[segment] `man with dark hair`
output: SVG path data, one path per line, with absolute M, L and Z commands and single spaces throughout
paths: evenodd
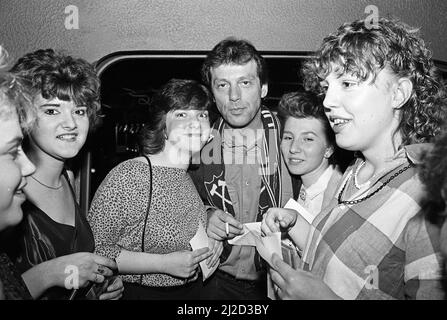
M 202 78 L 213 93 L 216 105 L 221 117 L 215 122 L 212 133 L 214 137 L 202 151 L 200 167 L 191 173 L 202 198 L 209 207 L 207 232 L 209 237 L 223 242 L 224 246 L 219 269 L 205 284 L 203 297 L 209 299 L 266 299 L 266 270 L 255 248 L 251 246 L 230 246 L 227 241 L 243 233 L 243 224 L 262 221 L 262 216 L 268 208 L 282 206 L 292 195 L 291 177 L 284 165 L 279 147 L 280 141 L 280 124 L 276 116 L 260 103 L 268 91 L 267 69 L 265 61 L 252 44 L 244 40 L 229 38 L 217 44 L 205 59 L 202 69 Z

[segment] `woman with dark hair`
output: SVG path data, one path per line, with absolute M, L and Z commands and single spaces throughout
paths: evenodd
M 111 276 L 116 264 L 110 259 L 93 254 L 94 248 L 93 234 L 85 216 L 81 212 L 73 189 L 74 181 L 73 173 L 66 168 L 66 161 L 76 156 L 85 143 L 90 128 L 96 123 L 99 106 L 99 80 L 92 65 L 85 61 L 48 49 L 30 53 L 19 59 L 12 69 L 16 77 L 25 83 L 37 113 L 36 123 L 30 131 L 26 143 L 25 152 L 36 166 L 36 170 L 31 176 L 23 190 L 27 198 L 23 206 L 24 218 L 15 235 L 19 241 L 16 263 L 33 297 L 44 299 L 68 299 L 75 293 L 80 293 L 76 289 L 95 283 L 103 283 L 106 276 Z M 99 299 L 116 299 L 120 297 L 123 289 L 122 283 L 119 279 L 109 286 Z
M 217 262 L 223 246 L 211 240 L 213 249 L 203 248 L 192 251 L 189 243 L 196 233 L 200 224 L 206 227 L 206 210 L 187 171 L 193 156 L 198 154 L 209 137 L 210 129 L 208 110 L 213 102 L 208 90 L 196 81 L 172 79 L 155 95 L 148 111 L 147 121 L 141 134 L 140 141 L 141 156 L 124 162 L 115 167 L 106 177 L 98 189 L 93 200 L 88 217 L 94 233 L 97 253 L 116 260 L 120 274 L 125 284 L 124 299 L 167 299 L 171 300 L 184 299 L 200 299 L 201 282 L 198 278 L 198 263 L 208 258 L 208 265 L 212 266 Z
M 342 174 L 339 167 L 335 165 L 335 136 L 324 113 L 322 102 L 316 95 L 310 92 L 291 92 L 282 96 L 278 106 L 278 115 L 283 127 L 281 146 L 281 150 L 290 174 L 299 176 L 302 182 L 300 190 L 295 190 L 294 184 L 294 196 L 299 191 L 298 202 L 315 217 L 329 202 L 334 195 Z

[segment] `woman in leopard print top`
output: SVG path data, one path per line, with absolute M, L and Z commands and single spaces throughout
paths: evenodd
M 88 217 L 94 234 L 97 253 L 116 260 L 121 276 L 125 283 L 124 299 L 200 299 L 201 282 L 198 278 L 198 262 L 208 259 L 209 265 L 217 263 L 221 250 L 221 245 L 213 242 L 213 250 L 204 248 L 192 251 L 189 243 L 198 230 L 199 222 L 206 226 L 206 210 L 187 171 L 193 153 L 198 153 L 209 137 L 210 125 L 207 110 L 212 102 L 210 94 L 206 88 L 195 81 L 173 79 L 166 84 L 153 99 L 146 124 L 140 138 L 140 146 L 143 156 L 128 160 L 118 165 L 108 174 L 95 194 Z

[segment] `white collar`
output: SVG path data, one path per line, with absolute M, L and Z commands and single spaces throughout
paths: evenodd
M 310 187 L 306 188 L 302 185 L 301 189 L 304 189 L 306 193 L 306 198 L 308 199 L 312 199 L 326 190 L 329 182 L 335 169 L 333 165 L 329 165 L 328 167 L 318 179 L 315 183 L 313 183 Z

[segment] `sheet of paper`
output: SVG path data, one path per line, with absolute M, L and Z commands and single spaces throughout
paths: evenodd
M 270 265 L 272 264 L 272 258 L 273 252 L 277 254 L 282 258 L 283 258 L 281 242 L 281 232 L 272 233 L 267 236 L 261 236 L 261 222 L 256 222 L 254 223 L 250 223 L 244 224 L 244 234 L 236 237 L 228 241 L 228 243 L 234 245 L 238 245 L 255 246 L 258 252 L 263 259 Z M 269 298 L 276 301 L 276 296 L 274 290 L 274 285 L 271 279 L 268 273 L 267 282 L 267 293 Z
M 199 223 L 198 231 L 197 232 L 194 237 L 190 240 L 190 244 L 193 250 L 195 250 L 206 247 L 210 247 L 209 242 L 209 240 L 205 230 L 201 223 Z M 206 263 L 206 259 L 202 261 L 199 264 L 201 268 L 203 276 L 203 281 L 205 281 L 217 268 L 219 264 L 218 262 L 214 267 L 210 269 L 207 265 Z
M 244 234 L 236 237 L 228 241 L 229 244 L 236 245 L 255 246 L 262 258 L 271 264 L 271 257 L 273 253 L 277 253 L 282 258 L 281 241 L 281 233 L 279 232 L 273 233 L 267 236 L 261 236 L 261 222 L 256 222 L 254 223 L 248 223 L 244 224 Z
M 257 235 L 261 236 L 261 222 L 256 222 L 252 223 L 247 223 L 243 225 L 244 234 L 243 234 L 232 239 L 228 240 L 228 243 L 232 245 L 241 245 L 252 246 L 256 246 L 256 243 L 252 233 L 249 231 L 253 231 L 255 235 Z
M 281 240 L 281 232 L 276 232 L 278 233 L 273 233 L 268 236 L 256 238 L 256 247 L 258 252 L 265 261 L 272 265 L 272 257 L 273 253 L 275 253 L 282 257 Z M 270 299 L 276 300 L 274 289 L 274 285 L 271 279 L 270 274 L 268 274 L 267 281 L 267 294 Z
M 263 237 L 256 235 L 252 233 L 256 243 L 256 248 L 258 252 L 265 261 L 270 265 L 272 265 L 272 257 L 273 253 L 275 253 L 282 257 L 281 242 L 281 234 L 279 231 Z
M 291 198 L 286 204 L 284 207 L 284 208 L 288 209 L 292 209 L 296 211 L 311 225 L 315 217 L 306 209 L 296 201 L 295 200 Z

